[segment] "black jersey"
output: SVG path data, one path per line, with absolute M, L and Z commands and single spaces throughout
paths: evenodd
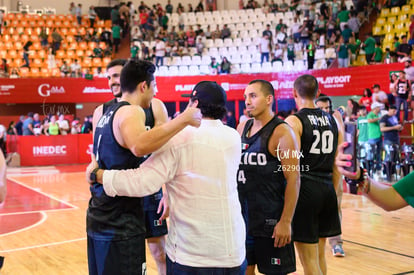
M 141 198 L 123 197 L 124 196 L 108 197 L 105 193 L 102 184 L 93 184 L 90 188 L 92 196 L 90 200 L 87 215 L 87 234 L 95 239 L 110 240 L 119 240 L 126 239 L 132 236 L 145 233 L 144 215 Z M 129 105 L 129 102 L 119 102 L 108 107 L 106 111 L 97 124 L 94 137 L 94 152 L 100 168 L 105 169 L 124 169 L 137 168 L 143 160 L 143 158 L 139 158 L 132 154 L 130 150 L 119 145 L 115 138 L 113 130 L 113 119 L 116 112 L 125 105 Z
M 239 197 L 242 207 L 243 214 L 247 227 L 248 234 L 252 236 L 263 237 L 271 237 L 273 230 L 283 211 L 286 182 L 281 167 L 281 162 L 268 151 L 268 146 L 269 140 L 275 128 L 279 125 L 284 122 L 275 116 L 261 129 L 251 137 L 247 137 L 247 134 L 250 130 L 253 124 L 253 120 L 248 120 L 243 131 L 242 138 L 242 155 L 237 178 L 238 184 Z
M 294 115 L 299 118 L 302 124 L 301 149 L 303 156 L 301 159 L 301 180 L 321 181 L 332 184 L 332 174 L 338 140 L 338 130 L 336 122 L 332 115 L 319 109 L 315 109 L 303 108 Z

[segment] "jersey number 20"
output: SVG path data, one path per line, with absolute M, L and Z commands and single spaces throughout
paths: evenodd
M 322 134 L 318 131 L 317 130 L 313 130 L 313 134 L 315 138 L 315 140 L 312 145 L 310 151 L 310 153 L 315 154 L 321 154 L 321 150 L 323 154 L 328 154 L 332 152 L 333 150 L 333 146 L 334 136 L 332 131 L 330 130 L 323 131 Z

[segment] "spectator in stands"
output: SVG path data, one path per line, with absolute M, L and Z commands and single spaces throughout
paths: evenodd
M 209 64 L 210 74 L 213 75 L 217 75 L 220 71 L 220 66 L 215 57 L 211 57 L 211 63 Z
M 409 26 L 409 37 L 410 37 L 408 42 L 409 44 L 409 45 L 413 46 L 414 44 L 414 15 L 412 15 L 414 14 L 410 15 L 410 22 L 411 22 Z
M 76 8 L 75 13 L 77 20 L 79 26 L 82 25 L 82 5 L 80 2 Z
M 63 42 L 63 38 L 62 36 L 59 32 L 57 28 L 54 28 L 51 35 L 52 39 L 52 43 L 53 53 L 56 54 L 56 53 L 60 48 L 62 40 Z
M 75 16 L 76 14 L 76 7 L 74 2 L 71 2 L 70 5 L 69 10 L 69 14 Z
M 22 128 L 23 134 L 23 136 L 34 135 L 33 126 L 33 112 L 29 112 L 26 119 L 23 122 Z
M 271 46 L 270 39 L 265 33 L 260 40 L 260 42 L 259 47 L 261 55 L 261 64 L 263 64 L 263 62 L 268 62 L 270 61 L 269 56 L 271 50 Z
M 319 15 L 315 23 L 315 32 L 321 35 L 321 34 L 325 34 L 327 29 L 326 30 L 327 25 L 327 21 L 323 14 Z
M 202 37 L 199 37 L 196 44 L 197 55 L 200 55 L 200 57 L 203 53 L 205 46 L 202 40 Z
M 360 106 L 364 106 L 367 112 L 369 112 L 371 111 L 372 97 L 372 93 L 370 89 L 369 88 L 365 88 L 363 92 L 363 96 L 360 98 L 358 102 Z
M 95 18 L 96 20 L 97 14 L 98 13 L 96 13 L 93 5 L 92 5 L 89 7 L 88 16 L 90 23 L 90 28 L 94 28 Z
M 111 10 L 111 19 L 112 25 L 117 24 L 119 24 L 120 16 L 119 9 L 118 5 L 115 5 Z M 141 15 L 140 18 L 141 20 Z M 141 13 L 141 10 L 140 11 Z
M 352 65 L 356 59 L 358 55 L 360 46 L 360 42 L 359 38 L 357 44 L 354 37 L 350 37 L 348 45 L 348 49 L 349 48 L 351 53 L 350 60 L 350 64 Z
M 362 106 L 359 106 L 359 112 L 358 110 L 359 115 L 357 120 L 358 136 L 358 143 L 360 147 L 360 148 L 364 148 L 366 142 L 367 144 L 368 140 L 368 128 L 367 111 L 366 107 L 364 105 L 360 105 Z M 370 108 L 371 110 L 371 105 Z
M 330 10 L 328 5 L 327 5 L 325 0 L 322 0 L 320 6 L 320 15 L 324 17 L 325 18 L 329 18 L 330 14 Z
M 119 20 L 119 24 L 122 29 L 122 37 L 124 38 L 129 31 L 129 26 L 130 18 L 129 7 L 123 2 L 121 2 L 119 8 L 120 19 Z
M 177 6 L 176 11 L 177 13 L 184 12 L 184 8 L 182 4 L 181 3 L 180 1 Z
M 170 14 L 170 16 L 173 12 L 173 5 L 171 4 L 171 0 L 168 0 L 167 2 L 167 6 L 166 4 L 165 9 L 166 13 Z
M 7 135 L 17 135 L 15 127 L 15 122 L 13 121 L 11 121 L 8 126 L 7 131 Z
M 81 133 L 91 133 L 92 131 L 92 116 L 88 116 L 84 118 L 84 122 L 81 128 Z
M 149 49 L 142 41 L 141 43 L 141 53 L 140 55 L 141 59 L 145 60 L 149 60 L 150 58 L 150 54 Z
M 369 34 L 366 34 L 366 40 L 363 42 L 362 47 L 363 48 L 365 52 L 366 62 L 367 64 L 371 64 L 373 59 L 372 59 L 375 49 L 376 44 L 376 40 Z
M 292 38 L 288 38 L 287 49 L 287 58 L 290 62 L 291 60 L 294 65 L 295 62 L 295 46 L 293 42 Z
M 279 5 L 278 11 L 281 12 L 287 12 L 289 8 L 289 7 L 285 0 L 282 0 L 282 4 L 281 2 Z
M 56 68 L 56 63 L 55 56 L 53 50 L 53 49 L 51 46 L 48 51 L 48 55 L 47 59 L 48 69 L 50 69 L 50 70 L 54 68 Z
M 191 47 L 195 47 L 196 40 L 195 42 L 196 35 L 192 27 L 193 26 L 189 26 L 189 29 L 186 34 L 187 40 L 187 46 Z
M 132 43 L 131 41 L 130 52 L 130 57 L 132 58 L 136 58 L 138 57 L 139 49 L 140 51 L 139 46 L 139 42 L 137 41 L 133 41 Z
M 14 78 L 12 79 L 20 78 L 19 69 L 17 68 L 12 68 L 11 72 L 10 73 L 9 78 Z
M 303 47 L 307 47 L 309 43 L 310 37 L 310 33 L 311 29 L 309 27 L 309 19 L 305 18 L 305 19 L 302 25 L 299 29 L 300 35 L 300 40 L 302 43 Z
M 402 72 L 399 72 L 399 78 L 395 87 L 395 91 L 394 94 L 397 110 L 396 114 L 399 121 L 400 121 L 400 113 L 401 105 L 403 106 L 404 116 L 404 120 L 402 121 L 407 121 L 408 119 L 408 107 L 411 103 L 411 83 L 410 81 L 406 79 L 406 75 L 404 71 L 400 71 Z
M 102 49 L 98 43 L 97 43 L 93 49 L 93 50 L 92 54 L 93 53 L 92 57 L 95 58 L 103 58 L 104 54 L 104 50 Z
M 205 30 L 204 34 L 206 38 L 206 39 L 210 39 L 212 38 L 212 34 L 210 25 L 208 25 L 206 31 Z
M 23 135 L 23 123 L 25 119 L 25 116 L 23 115 L 21 115 L 18 122 L 16 123 L 15 128 L 16 135 L 21 135 L 19 136 Z
M 68 77 L 70 74 L 70 69 L 69 65 L 68 65 L 66 60 L 64 60 L 63 63 L 60 68 L 61 76 L 64 77 Z
M 407 37 L 406 35 L 402 35 L 401 38 L 401 44 L 398 46 L 397 51 L 398 61 L 401 62 L 402 62 L 403 58 L 406 57 L 411 57 L 411 53 L 412 49 L 411 45 L 407 43 Z
M 61 135 L 67 135 L 70 129 L 68 121 L 65 119 L 64 114 L 59 114 L 57 123 L 59 126 L 59 130 Z
M 374 171 L 377 170 L 376 171 L 380 172 L 381 166 L 381 161 L 382 139 L 382 134 L 381 134 L 379 121 L 380 119 L 379 114 L 381 110 L 384 106 L 383 104 L 378 102 L 374 102 L 371 106 L 371 110 L 373 110 L 367 115 L 368 127 L 368 143 L 371 144 L 376 145 L 376 150 L 374 154 L 376 163 L 376 168 L 375 166 Z
M 377 42 L 376 45 L 374 52 L 374 54 L 372 58 L 373 58 L 373 62 L 374 64 L 378 64 L 382 63 L 383 59 L 383 52 L 381 47 L 381 43 L 379 42 Z
M 354 34 L 350 28 L 349 28 L 348 24 L 345 24 L 344 27 L 343 31 L 341 32 L 342 38 L 343 36 L 344 43 L 349 43 L 349 39 L 354 36 Z
M 5 77 L 5 78 L 9 77 L 9 75 L 10 69 L 8 63 L 7 65 L 7 60 L 6 58 L 2 58 L 2 63 L 0 65 L 0 77 Z
M 116 22 L 112 27 L 112 36 L 115 53 L 117 53 L 119 49 L 119 46 L 121 42 L 121 28 Z
M 285 49 L 287 44 L 287 35 L 285 31 L 285 27 L 283 25 L 278 32 L 277 30 L 276 36 L 275 43 L 279 45 L 281 49 Z M 271 37 L 269 37 L 270 41 L 272 40 Z
M 165 49 L 165 43 L 158 37 L 156 38 L 155 47 L 155 64 L 157 67 L 162 66 L 164 65 Z
M 50 121 L 48 122 L 46 127 L 45 134 L 49 136 L 50 135 L 59 135 L 59 126 L 57 122 L 56 121 L 56 117 L 53 115 L 50 116 Z
M 35 135 L 37 136 L 41 134 L 42 126 L 42 122 L 40 120 L 39 114 L 37 113 L 36 112 L 33 116 L 33 124 L 32 124 L 34 136 Z
M 349 60 L 350 50 L 344 40 L 345 40 L 343 36 L 340 36 L 338 45 L 336 49 L 338 58 L 338 67 L 341 68 L 347 68 L 349 63 Z
M 269 37 L 273 37 L 273 33 L 270 28 L 271 26 L 272 25 L 268 24 L 267 23 L 266 28 L 262 33 L 262 36 L 267 35 Z
M 283 53 L 284 53 L 282 48 L 281 48 L 280 44 L 275 44 L 273 53 L 271 55 L 271 62 L 279 61 L 283 63 Z
M 391 105 L 388 109 L 388 113 L 383 116 L 380 120 L 380 129 L 383 134 L 383 141 L 384 145 L 400 144 L 399 132 L 403 129 L 403 127 L 396 115 L 397 111 L 397 107 L 393 105 Z
M 404 72 L 406 73 L 406 77 L 413 85 L 414 81 L 414 67 L 412 65 L 412 60 L 410 58 L 406 58 L 404 61 L 404 68 L 405 66 Z
M 200 0 L 197 6 L 196 7 L 195 12 L 204 12 L 204 9 L 203 0 Z
M 309 44 L 306 49 L 307 55 L 308 70 L 309 70 L 313 69 L 315 60 L 315 50 L 316 50 L 314 41 L 311 39 Z
M 26 42 L 23 47 L 23 58 L 25 62 L 25 64 L 21 67 L 26 67 L 30 68 L 29 53 L 30 55 L 30 48 L 32 45 L 33 44 L 30 40 Z
M 73 63 L 70 66 L 70 76 L 73 77 L 81 77 L 82 75 L 81 69 L 82 69 L 78 61 L 78 59 L 74 59 Z
M 358 103 L 356 102 L 352 99 L 348 99 L 347 101 L 347 105 L 345 109 L 346 117 L 347 121 L 355 121 L 357 118 L 357 114 L 359 107 Z
M 231 36 L 231 30 L 229 29 L 227 24 L 224 24 L 223 29 L 221 31 L 221 36 L 220 34 L 221 39 L 230 38 Z
M 380 103 L 384 106 L 388 105 L 388 97 L 386 93 L 380 89 L 380 85 L 378 84 L 374 84 L 373 87 L 372 102 L 375 103 L 375 102 Z
M 361 26 L 361 24 L 357 16 L 356 17 L 356 12 L 351 12 L 351 18 L 348 20 L 347 24 L 354 34 L 355 38 L 358 38 L 359 36 L 359 30 Z
M 226 125 L 235 129 L 236 129 L 236 120 L 234 114 L 232 110 L 228 110 L 225 117 L 225 121 Z
M 180 31 L 184 30 L 185 22 L 185 17 L 183 13 L 182 9 L 178 9 L 178 22 L 179 30 L 182 30 Z
M 47 47 L 49 43 L 48 39 L 49 35 L 48 34 L 47 29 L 46 27 L 42 27 L 39 35 L 40 41 L 42 47 L 45 48 Z
M 392 73 L 391 73 L 390 77 L 390 81 L 389 90 L 392 95 L 395 95 L 397 90 L 398 76 L 398 74 L 394 72 Z M 391 101 L 390 103 L 392 103 Z
M 342 32 L 346 23 L 347 25 L 347 23 L 350 18 L 349 13 L 350 13 L 347 9 L 345 5 L 343 5 L 340 12 L 338 13 L 338 17 L 337 21 L 340 27 L 340 29 Z
M 187 12 L 193 12 L 194 11 L 191 3 L 188 3 L 188 8 Z
M 222 57 L 222 61 L 220 67 L 220 73 L 223 74 L 229 74 L 231 71 L 231 64 L 228 60 L 227 57 Z

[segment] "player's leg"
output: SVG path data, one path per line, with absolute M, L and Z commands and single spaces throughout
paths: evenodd
M 147 244 L 151 254 L 153 257 L 155 261 L 157 266 L 158 274 L 163 275 L 167 274 L 166 273 L 166 263 L 165 242 L 165 235 L 157 237 L 147 238 Z
M 321 274 L 321 270 L 319 264 L 319 260 L 318 243 L 309 243 L 295 242 L 296 249 L 298 253 L 304 272 L 305 275 L 310 275 Z
M 318 246 L 318 250 L 319 266 L 321 271 L 323 275 L 327 274 L 327 267 L 326 263 L 325 252 L 326 238 L 320 238 L 319 241 Z

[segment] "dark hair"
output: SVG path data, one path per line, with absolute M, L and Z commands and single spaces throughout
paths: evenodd
M 317 80 L 314 76 L 306 74 L 297 78 L 294 83 L 294 88 L 298 93 L 300 97 L 307 99 L 315 99 L 316 96 L 319 89 Z
M 359 105 L 358 110 L 366 110 L 366 106 L 364 105 Z
M 364 92 L 366 92 L 367 97 L 371 97 L 372 96 L 372 92 L 371 89 L 367 88 L 366 89 L 365 87 Z
M 223 119 L 227 112 L 227 109 L 222 105 L 208 103 L 204 103 L 200 101 L 199 102 L 196 108 L 199 108 L 203 117 L 205 117 L 215 119 Z
M 109 63 L 106 68 L 106 70 L 108 70 L 113 67 L 117 66 L 121 66 L 123 67 L 127 62 L 127 60 L 125 59 L 115 59 L 110 62 Z
M 259 83 L 261 86 L 261 90 L 266 96 L 270 95 L 274 97 L 274 89 L 271 83 L 268 81 L 260 79 L 255 79 L 257 80 L 253 80 L 247 85 L 253 85 L 251 84 Z
M 389 109 L 393 109 L 397 110 L 397 107 L 395 105 L 391 105 L 390 104 Z
M 148 61 L 135 59 L 130 59 L 124 66 L 121 72 L 120 78 L 121 88 L 122 92 L 133 93 L 139 83 L 145 81 L 148 86 L 154 79 L 154 74 L 156 68 L 154 64 Z

